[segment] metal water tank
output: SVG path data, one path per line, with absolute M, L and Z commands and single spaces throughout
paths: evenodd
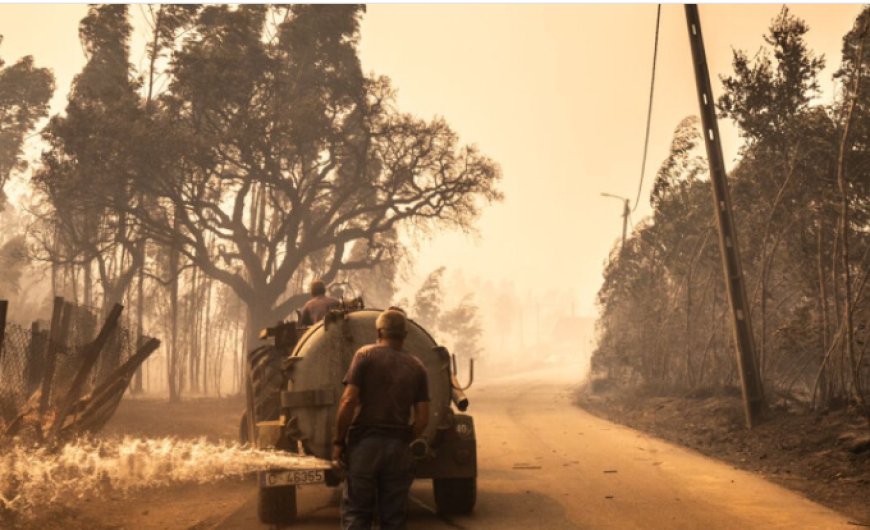
M 283 404 L 294 418 L 306 451 L 320 458 L 330 458 L 338 405 L 343 389 L 342 380 L 347 371 L 354 353 L 361 347 L 377 341 L 375 321 L 381 311 L 365 309 L 344 313 L 335 312 L 307 330 L 297 343 L 291 354 L 291 367 L 288 391 L 284 393 Z M 430 334 L 413 320 L 408 320 L 408 332 L 404 346 L 405 351 L 421 360 L 427 372 L 430 398 L 430 416 L 428 426 L 422 437 L 431 442 L 449 413 L 451 391 L 450 360 L 446 350 L 440 349 Z

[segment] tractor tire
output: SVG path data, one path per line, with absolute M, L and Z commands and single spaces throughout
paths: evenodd
M 254 422 L 274 420 L 279 418 L 281 407 L 281 391 L 286 389 L 286 378 L 282 368 L 283 357 L 281 351 L 273 346 L 261 346 L 248 354 L 250 390 L 252 394 L 252 405 L 254 413 Z
M 239 443 L 242 445 L 247 445 L 250 441 L 248 419 L 248 413 L 246 410 L 241 416 L 240 420 L 239 431 Z
M 450 515 L 465 515 L 469 514 L 473 511 L 476 501 L 476 477 L 469 478 L 449 478 L 433 479 L 433 489 L 436 509 L 439 514 Z
M 258 515 L 259 519 L 263 524 L 276 525 L 286 525 L 291 523 L 297 518 L 296 486 L 277 486 L 279 487 L 260 488 L 258 496 Z

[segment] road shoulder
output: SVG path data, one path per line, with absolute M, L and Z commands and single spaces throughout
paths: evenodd
M 587 386 L 577 392 L 576 403 L 590 413 L 726 462 L 736 468 L 760 474 L 767 479 L 847 515 L 852 523 L 862 527 L 870 525 L 870 448 L 864 449 L 860 442 L 868 431 L 846 412 L 830 412 L 823 415 L 781 408 L 772 410 L 767 421 L 748 432 L 744 427 L 739 396 L 724 394 L 707 394 L 691 396 L 655 396 L 632 392 L 617 392 L 611 389 L 594 393 Z

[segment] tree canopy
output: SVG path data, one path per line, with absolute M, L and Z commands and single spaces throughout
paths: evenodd
M 500 199 L 498 166 L 473 146 L 463 145 L 444 119 L 423 120 L 395 108 L 395 91 L 386 77 L 363 74 L 358 54 L 360 6 L 162 6 L 151 11 L 153 37 L 148 45 L 149 71 L 135 76 L 128 59 L 130 31 L 126 6 L 92 6 L 79 31 L 90 60 L 77 78 L 65 116 L 55 118 L 45 134 L 51 143 L 39 181 L 51 202 L 53 217 L 69 219 L 60 235 L 69 239 L 67 258 L 80 263 L 103 259 L 115 272 L 103 279 L 104 289 L 128 284 L 133 272 L 143 266 L 146 245 L 178 257 L 159 278 L 178 274 L 181 267 L 191 267 L 230 287 L 247 306 L 249 332 L 289 315 L 306 297 L 303 286 L 316 276 L 328 282 L 395 260 L 397 233 L 405 227 L 469 229 L 485 204 Z M 154 89 L 157 77 L 165 79 L 162 90 Z
M 54 79 L 49 70 L 35 67 L 32 56 L 26 56 L 8 67 L 0 57 L 0 210 L 6 201 L 2 191 L 13 170 L 24 168 L 22 151 L 27 134 L 32 131 L 38 121 L 48 115 L 48 104 L 54 90 Z

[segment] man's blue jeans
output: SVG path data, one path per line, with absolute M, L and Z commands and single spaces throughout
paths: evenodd
M 363 438 L 349 448 L 348 461 L 348 471 L 341 503 L 342 529 L 347 530 L 369 530 L 372 526 L 374 514 L 377 513 L 381 530 L 404 530 L 406 526 L 406 518 L 408 494 L 413 480 L 413 460 L 407 443 L 399 439 L 375 435 L 371 435 Z

